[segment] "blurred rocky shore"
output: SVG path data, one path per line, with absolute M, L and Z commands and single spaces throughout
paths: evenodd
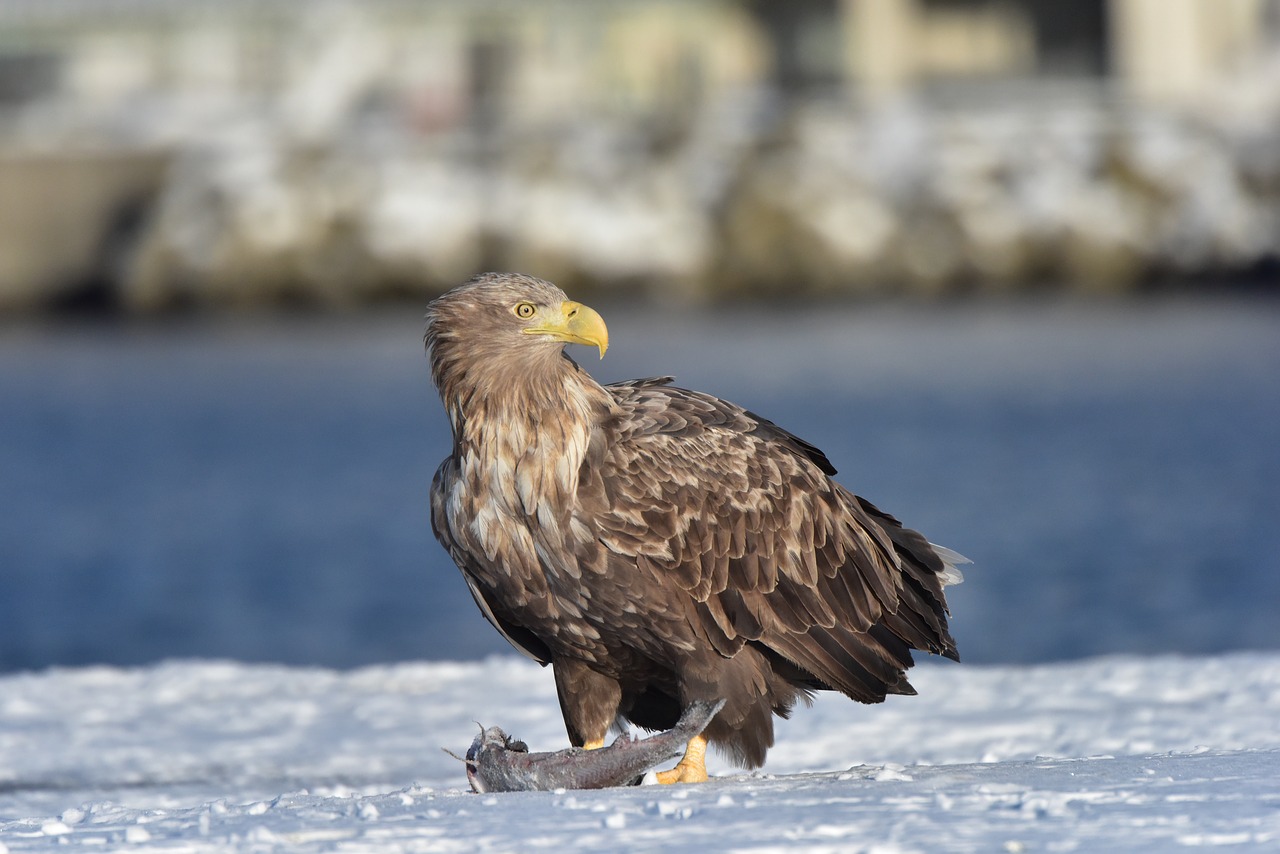
M 1230 101 L 1177 113 L 1095 97 L 1014 95 L 962 108 L 909 98 L 857 106 L 840 99 L 791 101 L 755 92 L 662 116 L 591 116 L 540 125 L 505 123 L 425 130 L 411 117 L 370 109 L 327 130 L 287 112 L 235 107 L 193 123 L 137 105 L 137 114 L 106 129 L 48 115 L 0 134 L 0 312 L 83 305 L 146 313 L 187 307 L 305 304 L 340 307 L 399 297 L 426 298 L 483 269 L 516 269 L 544 276 L 576 290 L 637 290 L 694 301 L 761 295 L 939 295 L 1055 288 L 1130 291 L 1152 282 L 1237 274 L 1274 279 L 1280 252 L 1280 87 L 1259 85 Z

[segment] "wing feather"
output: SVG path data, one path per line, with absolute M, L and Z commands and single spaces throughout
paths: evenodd
M 748 641 L 774 652 L 823 683 L 869 703 L 892 693 L 913 692 L 904 675 L 912 648 L 954 655 L 954 643 L 948 634 L 942 585 L 946 564 L 925 539 L 829 479 L 834 469 L 819 449 L 749 412 L 719 399 L 668 385 L 669 377 L 609 386 L 619 412 L 603 429 L 612 431 L 583 466 L 602 486 L 579 494 L 607 496 L 606 501 L 582 501 L 583 520 L 609 552 L 646 560 L 658 584 L 680 589 L 694 605 L 686 611 L 695 631 L 723 656 L 734 656 Z

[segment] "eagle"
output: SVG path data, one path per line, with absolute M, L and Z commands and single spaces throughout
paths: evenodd
M 957 660 L 943 587 L 960 580 L 961 555 L 932 543 L 832 479 L 837 470 L 818 448 L 772 422 L 726 400 L 673 385 L 671 376 L 601 385 L 563 351 L 568 342 L 607 350 L 608 330 L 600 315 L 546 281 L 520 274 L 486 272 L 430 302 L 425 337 L 432 377 L 452 426 L 452 450 L 434 475 L 431 491 L 432 531 L 457 565 L 483 616 L 519 651 L 552 670 L 561 712 L 572 745 L 599 748 L 612 726 L 670 730 L 690 703 L 724 700 L 724 706 L 660 782 L 706 781 L 705 752 L 709 742 L 741 767 L 760 767 L 774 741 L 773 716 L 788 717 L 797 701 L 809 702 L 815 690 L 835 690 L 863 703 L 880 703 L 889 694 L 915 694 L 905 675 L 915 649 Z

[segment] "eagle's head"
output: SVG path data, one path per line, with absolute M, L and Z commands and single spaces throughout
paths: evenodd
M 565 363 L 562 350 L 566 342 L 595 346 L 602 358 L 608 346 L 608 329 L 597 311 L 570 299 L 555 285 L 530 276 L 507 273 L 485 273 L 449 291 L 428 305 L 425 343 L 431 358 L 432 377 L 451 415 L 482 399 L 519 405 L 523 391 L 556 385 L 551 379 Z
M 520 358 L 536 358 L 535 354 L 570 342 L 597 347 L 602 358 L 608 347 L 608 332 L 604 321 L 596 311 L 567 297 L 563 291 L 551 283 L 526 275 L 506 273 L 488 273 L 477 276 L 429 303 L 425 341 L 435 360 L 438 350 L 456 347 L 476 355 L 504 353 Z

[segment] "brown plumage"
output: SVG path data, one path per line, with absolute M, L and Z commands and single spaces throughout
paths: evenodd
M 821 451 L 765 419 L 721 399 L 669 385 L 668 377 L 601 386 L 562 351 L 566 341 L 608 346 L 601 318 L 549 283 L 516 274 L 485 274 L 431 302 L 426 335 L 432 374 L 453 427 L 453 449 L 435 474 L 432 490 L 432 529 L 459 567 L 484 616 L 522 652 L 553 669 L 566 726 L 573 744 L 600 741 L 619 717 L 651 730 L 672 728 L 688 702 L 724 698 L 727 702 L 704 734 L 742 766 L 759 767 L 773 741 L 772 715 L 785 716 L 814 689 L 836 689 L 861 702 L 880 702 L 890 693 L 915 693 L 904 675 L 917 649 L 957 659 L 942 586 L 959 579 L 960 556 L 936 546 L 832 480 L 835 470 Z

